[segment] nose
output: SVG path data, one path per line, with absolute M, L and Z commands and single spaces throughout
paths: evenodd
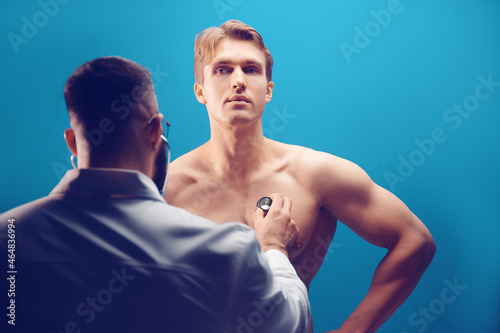
M 243 71 L 239 68 L 233 71 L 232 79 L 231 83 L 232 85 L 232 89 L 237 91 L 235 92 L 239 93 L 242 92 L 246 90 L 246 84 Z

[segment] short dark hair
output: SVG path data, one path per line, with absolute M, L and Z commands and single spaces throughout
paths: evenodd
M 113 132 L 108 135 L 106 141 L 111 143 L 118 137 L 122 136 L 124 131 L 129 127 L 130 119 L 147 117 L 149 115 L 141 115 L 145 110 L 144 106 L 154 94 L 154 88 L 150 72 L 142 66 L 130 60 L 116 56 L 102 57 L 87 62 L 78 67 L 68 79 L 65 85 L 64 96 L 70 119 L 74 117 L 87 133 L 102 126 L 103 120 L 112 125 Z

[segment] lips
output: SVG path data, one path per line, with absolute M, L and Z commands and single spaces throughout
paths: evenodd
M 250 103 L 249 99 L 246 96 L 242 95 L 234 95 L 227 101 L 230 102 L 243 102 Z

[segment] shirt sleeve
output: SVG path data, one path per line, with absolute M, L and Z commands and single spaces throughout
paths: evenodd
M 294 268 L 287 257 L 280 250 L 270 250 L 265 253 L 268 260 L 275 282 L 280 285 L 283 293 L 289 300 L 290 309 L 293 313 L 289 320 L 295 319 L 292 325 L 295 329 L 291 332 L 307 332 L 311 322 L 310 305 L 308 299 L 308 292 L 306 287 L 302 281 L 298 276 Z
M 245 332 L 274 333 L 278 332 L 295 333 L 307 333 L 311 322 L 311 317 L 307 289 L 288 259 L 283 253 L 277 250 L 269 250 L 264 255 L 252 230 L 253 236 L 238 244 L 246 243 L 243 258 L 235 284 L 232 305 L 233 310 L 228 321 L 230 323 L 227 332 Z

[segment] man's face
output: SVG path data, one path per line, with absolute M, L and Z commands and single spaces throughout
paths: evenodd
M 272 98 L 273 82 L 267 82 L 265 68 L 266 63 L 264 53 L 251 42 L 225 38 L 219 42 L 215 49 L 214 57 L 211 62 L 204 67 L 204 83 L 195 85 L 195 91 L 200 102 L 206 104 L 210 119 L 229 125 L 234 125 L 251 122 L 260 119 L 266 105 Z

